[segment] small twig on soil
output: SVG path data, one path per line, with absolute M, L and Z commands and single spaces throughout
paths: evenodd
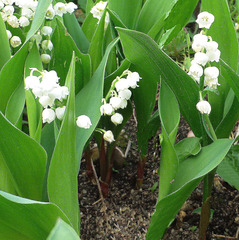
M 227 239 L 230 240 L 236 240 L 239 238 L 235 237 L 231 237 L 222 235 L 213 234 L 212 236 L 214 237 Z
M 131 147 L 131 142 L 129 139 L 126 150 L 125 151 L 124 157 L 127 158 L 128 153 Z
M 91 165 L 93 172 L 95 178 L 99 193 L 100 197 L 101 198 L 94 203 L 93 204 L 93 205 L 100 201 L 101 201 L 103 206 L 103 210 L 105 217 L 106 221 L 108 222 L 106 211 L 107 208 L 105 204 L 103 195 L 101 189 L 97 174 L 92 160 L 91 158 Z

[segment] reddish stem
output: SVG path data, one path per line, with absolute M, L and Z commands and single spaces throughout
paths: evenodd
M 144 172 L 145 165 L 147 160 L 147 157 L 145 156 L 141 158 L 141 155 L 138 163 L 137 172 L 137 179 L 136 186 L 138 189 L 142 187 Z

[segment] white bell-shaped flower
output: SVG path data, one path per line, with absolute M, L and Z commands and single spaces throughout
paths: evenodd
M 106 142 L 113 143 L 111 142 L 115 141 L 114 136 L 112 132 L 112 131 L 109 130 L 105 132 L 103 136 L 104 140 L 108 141 Z
M 196 52 L 198 53 L 195 53 L 194 57 L 194 61 L 198 64 L 204 66 L 206 65 L 209 60 L 209 56 L 208 58 L 207 54 L 200 52 Z
M 132 92 L 128 89 L 126 89 L 118 92 L 118 96 L 122 99 L 130 100 L 129 99 L 131 98 Z
M 117 92 L 122 91 L 129 88 L 129 82 L 128 80 L 124 78 L 120 78 L 115 84 L 115 89 L 116 87 Z
M 54 99 L 53 99 L 48 96 L 41 96 L 39 99 L 39 103 L 45 108 L 49 107 L 47 106 L 52 107 L 54 103 Z
M 9 16 L 7 18 L 7 22 L 10 26 L 14 28 L 18 28 L 19 27 L 19 23 L 18 18 L 14 15 Z
M 198 83 L 200 82 L 200 78 L 203 74 L 203 69 L 200 65 L 193 61 L 191 62 L 193 62 L 190 67 L 189 70 L 188 75 L 192 76 Z
M 210 103 L 204 100 L 200 101 L 199 101 L 196 106 L 196 107 L 201 114 L 210 114 L 211 110 L 211 106 Z
M 59 2 L 55 4 L 54 7 L 55 15 L 57 15 L 61 17 L 66 13 L 66 7 L 64 3 L 60 2 Z
M 109 102 L 112 106 L 114 109 L 115 110 L 119 109 L 121 105 L 122 99 L 119 97 L 111 97 Z
M 25 89 L 27 90 L 36 88 L 40 86 L 40 82 L 39 77 L 33 76 L 29 76 L 25 78 Z
M 217 49 L 216 51 L 207 51 L 206 54 L 207 55 L 210 62 L 216 61 L 214 62 L 219 62 L 221 53 L 220 50 Z
M 82 115 L 78 117 L 76 121 L 77 126 L 81 128 L 88 129 L 90 128 L 92 124 L 90 119 L 89 117 L 85 115 Z
M 111 104 L 110 104 L 104 103 L 106 104 L 103 104 L 100 108 L 101 115 L 112 115 L 114 110 Z
M 21 43 L 21 40 L 18 36 L 14 36 L 10 39 L 10 43 L 13 48 L 15 48 L 21 45 L 22 41 Z
M 139 82 L 140 78 L 139 74 L 136 72 L 129 72 L 127 78 L 126 78 L 128 82 L 129 86 L 130 87 L 134 89 L 134 88 L 138 87 L 137 83 Z
M 50 26 L 43 26 L 42 30 L 41 28 L 41 33 L 45 36 L 50 36 L 53 30 Z
M 63 119 L 66 107 L 67 106 L 62 106 L 64 107 L 58 107 L 55 109 L 56 117 L 60 120 L 62 120 Z
M 56 115 L 54 110 L 47 108 L 43 110 L 42 115 L 43 123 L 50 123 L 55 120 Z
M 78 8 L 77 5 L 72 2 L 70 2 L 65 5 L 66 11 L 66 12 L 71 14 Z
M 208 39 L 209 38 L 205 35 L 201 34 L 196 34 L 193 38 L 192 48 L 195 52 L 199 52 L 203 50 L 205 47 L 207 43 Z
M 47 50 L 51 51 L 53 49 L 53 45 L 51 41 L 52 40 L 43 40 L 41 44 L 43 50 Z
M 211 25 L 214 21 L 214 16 L 211 14 L 205 11 L 206 12 L 201 12 L 198 16 L 196 21 L 199 25 L 199 28 L 204 28 L 209 29 Z
M 19 23 L 20 27 L 25 27 L 30 25 L 30 22 L 28 18 L 24 16 L 21 16 L 19 19 Z
M 53 7 L 51 3 L 46 12 L 46 19 L 51 20 L 54 18 L 55 14 L 55 9 L 54 11 Z
M 115 113 L 115 114 L 111 116 L 111 121 L 116 125 L 121 124 L 123 121 L 123 116 L 119 113 Z

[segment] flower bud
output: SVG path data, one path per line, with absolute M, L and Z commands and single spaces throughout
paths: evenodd
M 196 106 L 196 107 L 200 112 L 202 114 L 210 114 L 211 110 L 211 106 L 210 103 L 204 100 L 203 100 L 199 102 L 198 102 Z
M 50 123 L 55 120 L 56 115 L 54 110 L 47 108 L 43 110 L 42 115 L 43 123 Z
M 29 26 L 30 22 L 27 17 L 23 16 L 22 15 L 19 19 L 19 23 L 20 27 L 24 27 Z
M 62 120 L 63 119 L 66 107 L 67 106 L 62 106 L 64 107 L 59 107 L 55 109 L 56 117 L 60 120 Z
M 111 121 L 116 125 L 121 124 L 123 121 L 123 116 L 119 113 L 115 113 L 115 114 L 111 116 Z
M 48 64 L 50 62 L 51 58 L 52 57 L 48 54 L 41 54 L 41 59 L 43 63 Z
M 107 142 L 112 143 L 114 140 L 115 142 L 114 136 L 112 132 L 112 131 L 109 130 L 105 132 L 103 136 L 103 137 Z
M 88 129 L 89 129 L 92 124 L 90 119 L 89 117 L 85 115 L 82 115 L 78 117 L 76 121 L 77 126 L 81 128 Z
M 47 26 L 45 26 L 41 29 L 41 33 L 45 36 L 50 36 L 52 32 L 53 31 L 51 27 Z
M 53 49 L 53 45 L 51 41 L 52 40 L 43 40 L 41 44 L 43 50 L 47 50 L 51 51 Z
M 9 40 L 12 36 L 12 33 L 8 30 L 6 30 L 8 38 Z
M 21 45 L 22 41 L 21 43 L 21 40 L 18 36 L 14 36 L 10 39 L 10 43 L 13 48 L 15 48 Z

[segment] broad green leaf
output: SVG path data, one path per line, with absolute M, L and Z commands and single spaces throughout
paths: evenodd
M 164 39 L 165 43 L 163 44 L 166 44 L 170 42 L 182 29 L 188 22 L 193 13 L 194 10 L 198 2 L 198 0 L 178 0 L 177 2 L 171 10 L 168 17 L 164 20 L 164 31 L 169 31 L 164 34 L 168 34 L 168 36 Z M 157 24 L 155 24 L 153 28 L 157 28 Z M 156 42 L 161 42 L 159 38 Z M 150 33 L 153 30 L 151 29 Z
M 106 10 L 105 10 L 101 18 L 93 36 L 91 41 L 89 49 L 89 53 L 91 57 L 92 67 L 92 74 L 93 74 L 99 65 L 102 59 L 103 53 L 103 43 L 104 35 L 105 29 L 104 31 L 105 22 L 105 18 Z
M 238 100 L 239 100 L 239 75 L 232 69 L 230 65 L 229 65 L 225 62 L 222 59 L 220 62 L 220 69 L 223 70 L 223 73 L 225 80 L 230 86 L 233 90 Z
M 21 81 L 17 88 L 15 90 L 10 97 L 7 105 L 6 108 L 5 114 L 8 120 L 12 122 L 15 126 L 18 122 L 20 117 L 21 117 L 23 109 L 24 109 L 25 100 L 24 85 L 23 81 Z
M 0 44 L 1 48 L 0 57 L 0 70 L 1 70 L 4 64 L 10 59 L 11 55 L 9 42 L 6 31 L 5 25 L 3 21 L 2 16 L 0 16 Z
M 148 124 L 150 120 L 155 106 L 157 90 L 157 78 L 150 76 L 145 70 L 140 67 L 135 65 L 131 66 L 131 71 L 135 71 L 138 72 L 141 78 L 138 84 L 140 86 L 132 90 L 133 94 L 133 98 L 135 105 L 136 112 L 137 118 L 137 138 L 139 146 L 141 153 L 142 156 L 145 156 L 147 153 L 148 143 L 148 139 L 144 134 L 144 129 L 145 129 L 150 126 Z
M 76 77 L 75 82 L 76 88 L 75 90 L 77 94 L 90 79 L 91 73 L 91 66 L 90 59 L 89 55 L 85 55 L 80 52 L 70 35 L 66 33 L 66 29 L 62 23 L 62 22 L 57 19 L 57 23 L 56 28 L 52 37 L 52 41 L 54 46 L 54 53 L 52 57 L 52 61 L 50 63 L 50 69 L 54 69 L 57 73 L 60 78 L 61 86 L 65 83 L 66 76 L 70 65 L 72 54 L 74 50 L 78 60 L 75 64 L 76 70 Z
M 27 113 L 28 120 L 29 132 L 30 136 L 37 141 L 40 142 L 41 131 L 42 123 L 42 115 L 41 117 L 42 111 L 42 107 L 38 99 L 35 98 L 35 97 L 30 90 L 25 90 L 26 101 Z M 35 42 L 34 43 L 28 55 L 25 64 L 25 78 L 29 76 L 30 76 L 31 69 L 29 68 L 36 68 L 40 71 L 44 70 L 43 69 L 42 63 L 39 52 L 38 48 Z M 34 72 L 35 76 L 36 72 Z
M 182 70 L 179 66 L 162 51 L 158 47 L 157 45 L 151 38 L 144 34 L 139 32 L 118 28 L 117 29 L 119 33 L 125 55 L 127 59 L 131 62 L 137 67 L 148 74 L 148 78 L 157 79 L 158 83 L 160 80 L 160 75 L 173 92 L 176 97 L 180 107 L 180 111 L 190 126 L 196 136 L 202 137 L 201 136 L 205 137 L 205 131 L 203 127 L 201 118 L 200 113 L 196 110 L 196 105 L 198 101 L 198 93 L 199 89 L 195 82 L 189 77 L 187 73 Z
M 90 43 L 91 41 L 93 36 L 98 25 L 97 22 L 98 24 L 98 19 L 94 18 L 92 14 L 90 13 L 89 13 L 83 23 L 82 28 L 83 31 L 85 35 L 89 41 Z
M 45 240 L 59 217 L 65 221 L 65 222 L 69 223 L 69 221 L 61 209 L 54 204 L 50 203 L 34 201 L 24 198 L 17 197 L 17 196 L 0 191 L 0 239 L 17 240 Z
M 230 66 L 235 70 L 237 69 L 238 61 L 238 44 L 234 27 L 233 23 L 231 19 L 230 12 L 228 7 L 227 0 L 221 0 L 219 5 L 217 0 L 202 0 L 202 10 L 209 12 L 215 16 L 215 20 L 208 31 L 207 35 L 211 36 L 214 41 L 218 42 L 219 46 L 218 47 L 221 52 L 221 58 Z M 229 91 L 229 86 L 221 76 L 219 79 L 220 87 L 218 87 L 219 95 L 213 93 L 209 93 L 209 101 L 212 107 L 212 112 L 211 110 L 210 119 L 215 129 L 220 122 L 224 114 L 224 106 L 227 95 Z M 223 72 L 220 73 L 223 75 Z
M 175 150 L 177 154 L 179 161 L 181 161 L 188 157 L 192 155 L 195 155 L 199 153 L 201 149 L 200 140 L 200 138 L 193 137 L 189 137 L 182 140 L 175 145 Z
M 50 164 L 48 176 L 48 190 L 49 200 L 59 206 L 69 218 L 76 232 L 78 232 L 79 209 L 78 202 L 77 172 L 78 173 L 76 158 L 76 134 L 75 111 L 75 54 L 73 51 L 70 67 L 67 75 L 66 84 L 68 88 L 70 93 L 67 101 L 65 113 L 64 117 L 62 121 L 55 147 Z
M 115 12 L 119 17 L 126 27 L 131 29 L 135 29 L 136 22 L 138 18 L 139 13 L 141 9 L 142 4 L 142 0 L 130 0 L 132 1 L 124 0 L 119 1 L 117 0 L 109 0 L 108 4 L 108 8 Z
M 177 1 L 177 0 L 160 1 L 156 0 L 147 0 L 142 9 L 139 16 L 136 28 L 139 31 L 146 33 L 148 33 L 153 26 L 157 23 L 157 24 L 164 19 L 169 13 L 174 5 Z
M 0 111 L 5 112 L 7 105 L 8 102 L 14 92 L 19 85 L 23 78 L 25 60 L 28 52 L 28 44 L 25 44 L 21 49 L 20 51 L 19 51 L 5 64 L 0 73 L 0 94 L 1 98 L 0 105 Z
M 80 51 L 83 53 L 87 53 L 89 48 L 89 42 L 79 24 L 74 14 L 65 14 L 63 15 L 64 23 L 65 27 L 66 27 L 68 32 L 72 37 Z
M 18 195 L 24 197 L 37 200 L 42 200 L 42 190 L 45 170 L 46 164 L 46 154 L 43 148 L 35 141 L 12 125 L 3 115 L 4 114 L 0 113 L 0 142 L 1 162 L 5 165 L 14 187 Z
M 147 240 L 158 240 L 162 238 L 165 231 L 172 221 L 183 204 L 190 195 L 191 193 L 205 175 L 207 174 L 220 164 L 221 161 L 223 160 L 230 148 L 233 143 L 233 140 L 227 139 L 220 139 L 207 146 L 202 148 L 202 151 L 198 154 L 196 156 L 190 157 L 183 161 L 179 165 L 178 170 L 173 183 L 172 184 L 171 193 L 167 196 L 157 203 L 155 212 L 152 217 L 147 234 Z
M 79 236 L 77 234 L 71 226 L 66 223 L 61 219 L 58 219 L 57 223 L 56 224 L 47 238 L 47 240 L 80 240 Z
M 176 152 L 174 148 L 174 144 L 180 119 L 180 115 L 179 108 L 176 97 L 171 90 L 166 84 L 165 82 L 161 82 L 160 92 L 158 105 L 159 109 L 159 114 L 161 122 L 162 133 L 160 141 L 161 148 L 160 161 L 159 186 L 159 201 L 163 198 L 168 194 L 171 187 L 171 182 L 174 178 L 179 164 Z
M 108 57 L 111 50 L 117 42 L 118 38 L 110 43 L 107 48 L 104 56 L 99 66 L 95 72 L 92 78 L 84 88 L 77 94 L 76 99 L 76 116 L 83 115 L 87 115 L 91 119 L 92 125 L 90 129 L 84 129 L 78 128 L 76 137 L 77 141 L 77 159 L 78 157 L 77 169 L 81 168 L 80 167 L 80 161 L 82 152 L 85 145 L 87 141 L 93 132 L 101 116 L 100 111 L 100 107 L 102 103 L 103 94 L 104 78 L 104 74 Z
M 27 34 L 26 41 L 28 41 L 38 30 L 41 26 L 45 19 L 45 16 L 48 8 L 52 1 L 53 0 L 39 0 L 38 3 L 37 9 L 36 9 L 33 20 L 31 26 L 31 27 Z
M 224 159 L 220 164 L 217 169 L 217 173 L 227 182 L 232 186 L 238 189 L 239 191 L 239 147 L 238 145 L 234 145 L 228 153 L 226 157 Z

